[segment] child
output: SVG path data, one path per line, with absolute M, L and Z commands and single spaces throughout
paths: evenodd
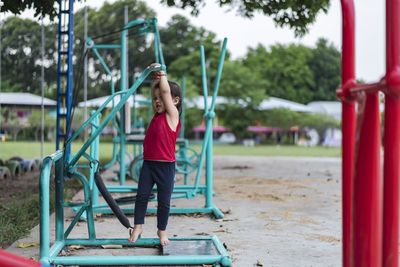
M 181 90 L 177 84 L 168 81 L 163 71 L 156 71 L 154 77 L 154 81 L 151 88 L 152 106 L 155 114 L 146 133 L 143 145 L 143 154 L 144 160 L 139 179 L 134 214 L 134 228 L 128 241 L 134 243 L 142 232 L 149 196 L 154 185 L 157 184 L 157 197 L 158 201 L 157 214 L 157 232 L 162 246 L 168 245 L 169 241 L 165 230 L 167 225 L 169 215 L 171 194 L 172 195 L 175 172 L 175 144 L 177 136 L 181 128 L 180 116 L 181 106 Z M 158 63 L 152 63 L 149 68 L 159 67 Z

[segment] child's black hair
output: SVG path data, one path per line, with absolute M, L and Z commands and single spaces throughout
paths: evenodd
M 177 97 L 179 98 L 179 101 L 176 106 L 179 112 L 179 115 L 181 115 L 182 111 L 182 94 L 181 89 L 178 84 L 174 82 L 168 81 L 170 88 L 172 97 L 174 98 Z
M 178 110 L 180 116 L 182 112 L 182 94 L 181 89 L 178 84 L 174 82 L 168 81 L 171 93 L 172 98 L 178 97 L 179 98 L 179 102 L 177 103 L 176 107 Z M 159 88 L 159 82 L 155 87 L 155 88 Z

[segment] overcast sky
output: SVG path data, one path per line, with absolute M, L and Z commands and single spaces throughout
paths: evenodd
M 189 11 L 175 8 L 169 8 L 159 3 L 159 0 L 145 0 L 147 4 L 156 11 L 159 25 L 164 27 L 171 17 L 171 16 L 178 13 L 183 15 L 189 19 L 193 25 L 204 28 L 217 34 L 218 39 L 229 38 L 227 47 L 234 59 L 244 57 L 248 47 L 255 47 L 260 43 L 267 47 L 277 43 L 286 44 L 296 42 L 313 47 L 320 36 L 328 39 L 336 48 L 341 49 L 341 9 L 339 0 L 331 0 L 331 5 L 327 14 L 321 13 L 314 24 L 310 28 L 309 33 L 301 39 L 296 39 L 292 30 L 285 28 L 275 28 L 273 20 L 258 13 L 253 19 L 243 18 L 237 15 L 235 11 L 228 11 L 228 8 L 221 8 L 212 0 L 206 0 L 206 6 L 201 9 L 199 17 L 192 17 Z M 384 1 L 364 0 L 355 0 L 356 20 L 356 76 L 367 81 L 377 81 L 383 76 L 385 68 L 384 58 L 385 52 L 384 40 L 385 36 L 384 24 L 385 18 Z M 99 8 L 105 0 L 87 0 L 86 3 L 76 3 L 74 9 L 76 10 L 86 5 Z

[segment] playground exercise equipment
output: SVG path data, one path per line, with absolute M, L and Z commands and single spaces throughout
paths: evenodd
M 180 148 L 177 152 L 177 171 L 185 174 L 185 180 L 184 185 L 176 185 L 173 194 L 172 198 L 185 198 L 190 199 L 195 198 L 198 194 L 202 194 L 206 196 L 206 203 L 205 207 L 181 208 L 175 208 L 171 209 L 171 213 L 194 213 L 198 212 L 207 213 L 212 213 L 218 218 L 223 218 L 223 213 L 213 205 L 212 200 L 212 152 L 212 132 L 212 121 L 215 114 L 215 101 L 218 91 L 220 77 L 222 72 L 223 60 L 225 55 L 226 45 L 225 39 L 222 51 L 219 65 L 212 104 L 208 110 L 207 101 L 208 96 L 206 79 L 204 48 L 201 48 L 202 69 L 203 77 L 203 87 L 205 103 L 205 113 L 204 117 L 208 124 L 201 155 L 199 155 L 193 150 L 188 147 L 188 142 L 182 138 L 177 139 Z M 155 32 L 156 59 L 163 61 L 161 47 L 158 35 L 158 31 L 155 19 L 145 21 L 132 21 L 125 25 L 124 29 L 121 33 L 121 45 L 95 45 L 92 39 L 88 38 L 87 41 L 88 46 L 97 56 L 107 73 L 112 77 L 109 69 L 100 55 L 97 49 L 121 49 L 121 81 L 125 81 L 125 68 L 126 64 L 124 48 L 126 48 L 126 30 L 132 27 L 138 27 L 140 33 Z M 113 154 L 116 155 L 116 144 L 119 144 L 120 150 L 119 154 L 120 168 L 120 185 L 107 186 L 108 191 L 122 193 L 135 193 L 137 190 L 137 186 L 129 186 L 125 185 L 125 145 L 128 144 L 142 146 L 144 135 L 127 135 L 125 132 L 125 109 L 121 109 L 119 120 L 119 136 L 114 137 L 114 145 Z M 138 179 L 142 163 L 142 159 L 139 153 L 131 163 L 129 167 L 131 175 L 134 179 Z M 94 212 L 103 213 L 112 213 L 107 204 L 98 204 L 97 194 L 95 192 L 92 200 Z M 200 185 L 201 166 L 204 162 L 207 157 L 207 162 L 206 181 L 205 185 Z M 188 174 L 197 171 L 196 178 L 193 185 L 189 184 Z M 114 82 L 111 78 L 111 87 L 112 95 L 115 94 Z M 126 213 L 133 213 L 133 208 L 122 210 Z M 152 208 L 147 211 L 151 213 L 156 213 L 156 209 Z M 125 83 L 121 82 L 122 89 L 126 87 Z M 74 211 L 76 212 L 79 208 L 75 206 Z M 183 130 L 181 130 L 181 135 L 183 138 Z M 130 204 L 128 201 L 123 204 Z M 116 108 L 114 106 L 112 113 Z M 146 82 L 145 78 L 142 82 Z M 87 127 L 85 125 L 80 128 Z
M 343 266 L 386 266 L 397 267 L 399 259 L 398 245 L 399 241 L 399 218 L 400 138 L 400 4 L 398 0 L 386 0 L 386 73 L 379 82 L 367 84 L 357 84 L 355 76 L 355 24 L 354 5 L 352 0 L 341 0 L 343 24 L 342 33 L 342 82 L 336 93 L 342 102 L 342 172 L 343 180 L 342 184 L 343 206 Z M 385 96 L 384 141 L 384 153 L 383 178 L 381 170 L 381 129 L 379 105 L 379 92 L 383 92 Z M 358 117 L 356 113 L 356 102 L 358 102 Z
M 92 50 L 99 60 L 107 73 L 111 78 L 111 94 L 114 94 L 115 90 L 115 86 L 111 72 L 107 65 L 101 56 L 98 50 L 103 49 L 119 49 L 121 57 L 120 63 L 121 75 L 121 91 L 125 90 L 128 86 L 126 68 L 128 59 L 127 56 L 127 42 L 126 38 L 128 29 L 133 29 L 137 30 L 139 35 L 144 35 L 150 33 L 154 33 L 154 38 L 155 62 L 165 65 L 161 47 L 160 39 L 157 24 L 157 20 L 155 18 L 148 20 L 140 20 L 132 21 L 126 24 L 121 32 L 121 44 L 95 44 L 91 38 L 87 38 L 87 47 Z M 122 109 L 121 108 L 118 118 L 113 120 L 114 125 L 119 135 L 113 138 L 113 144 L 114 146 L 113 153 L 112 161 L 103 167 L 106 169 L 112 166 L 118 160 L 120 164 L 119 175 L 120 184 L 125 185 L 126 176 L 129 165 L 125 163 L 126 149 L 127 140 L 131 133 L 130 116 L 129 107 L 128 105 Z M 149 115 L 151 111 L 151 100 L 140 101 L 135 99 L 136 91 L 133 94 L 133 100 L 149 105 Z M 143 123 L 139 122 L 136 122 L 136 112 L 134 115 L 134 128 L 143 128 Z M 144 80 L 143 83 L 150 83 L 150 80 Z M 119 153 L 116 151 L 119 145 Z M 134 113 L 135 111 L 135 102 L 134 104 Z
M 97 239 L 96 235 L 93 215 L 94 211 L 93 200 L 97 194 L 95 183 L 95 178 L 99 179 L 98 169 L 99 159 L 99 134 L 114 117 L 118 111 L 122 109 L 125 103 L 151 72 L 161 70 L 165 70 L 165 66 L 153 68 L 147 68 L 129 89 L 113 93 L 97 111 L 92 111 L 91 116 L 82 126 L 66 143 L 70 144 L 79 135 L 82 130 L 90 124 L 92 128 L 90 137 L 78 152 L 67 160 L 64 152 L 60 150 L 45 158 L 42 165 L 40 180 L 40 261 L 44 263 L 87 265 L 121 265 L 144 264 L 220 264 L 227 266 L 231 265 L 231 261 L 227 252 L 217 236 L 198 238 L 172 238 L 167 250 L 163 251 L 164 256 L 129 256 L 63 257 L 58 255 L 64 246 L 71 245 L 99 246 L 109 244 L 128 246 L 148 246 L 159 245 L 159 238 L 140 238 L 135 244 L 129 243 L 127 239 Z M 212 184 L 212 125 L 211 121 L 214 114 L 215 100 L 218 89 L 226 48 L 226 40 L 225 38 L 221 55 L 213 101 L 205 115 L 210 121 L 207 125 L 206 136 L 200 160 L 200 168 L 204 161 L 207 150 L 207 172 L 206 177 L 207 185 Z M 64 203 L 64 176 L 75 176 L 82 182 L 84 193 L 84 203 Z M 49 194 L 50 172 L 53 162 L 55 166 L 55 215 L 56 221 L 55 225 L 56 231 L 54 244 L 50 247 L 49 223 Z M 87 216 L 88 238 L 84 239 L 69 239 L 69 235 L 84 212 Z M 199 187 L 198 182 L 200 175 L 198 170 L 197 183 L 195 187 L 177 186 L 180 194 L 193 196 L 199 192 L 206 190 L 211 197 L 212 193 L 212 187 Z M 79 210 L 64 233 L 64 207 L 73 207 L 79 205 Z M 121 95 L 121 99 L 99 125 L 100 113 L 105 107 L 116 95 Z M 193 212 L 213 212 L 220 217 L 224 215 L 212 204 L 212 198 L 208 198 L 206 208 L 197 209 Z M 117 209 L 116 213 L 125 226 L 129 228 L 129 221 L 124 217 L 124 213 L 120 211 L 118 206 L 113 202 L 112 207 Z M 78 168 L 89 168 L 89 180 L 78 171 Z M 201 46 L 202 64 L 203 72 L 205 69 L 204 48 Z M 86 165 L 77 165 L 82 156 L 90 162 Z M 181 247 L 193 247 L 192 251 L 182 251 Z M 137 188 L 124 188 L 131 192 L 138 189 Z M 104 195 L 107 187 L 100 186 Z M 204 84 L 205 94 L 207 95 L 206 84 Z M 90 154 L 85 153 L 90 146 Z
M 114 126 L 119 134 L 113 138 L 113 155 L 111 161 L 104 166 L 101 166 L 101 169 L 108 169 L 118 161 L 119 163 L 118 177 L 115 177 L 120 181 L 120 185 L 125 185 L 127 173 L 132 178 L 137 181 L 142 164 L 141 156 L 142 150 L 142 144 L 144 136 L 144 129 L 143 120 L 137 120 L 136 115 L 136 103 L 148 106 L 148 124 L 152 117 L 151 94 L 151 90 L 149 90 L 149 100 L 143 100 L 136 99 L 136 91 L 133 95 L 133 126 L 130 125 L 130 110 L 126 107 L 119 113 L 114 121 Z M 164 65 L 164 61 L 156 18 L 143 21 L 130 21 L 123 29 L 133 29 L 137 30 L 139 35 L 143 35 L 151 33 L 154 34 L 154 62 L 158 62 Z M 182 105 L 182 117 L 181 115 L 182 127 L 181 134 L 177 141 L 180 148 L 177 159 L 179 163 L 177 171 L 184 174 L 185 178 L 185 185 L 189 180 L 188 175 L 196 170 L 194 166 L 198 165 L 198 155 L 189 159 L 185 157 L 188 147 L 188 141 L 183 138 L 184 126 L 184 105 Z M 127 41 L 121 34 L 121 45 L 95 44 L 91 38 L 87 39 L 88 47 L 92 50 L 99 60 L 107 73 L 111 78 L 111 94 L 115 91 L 112 75 L 109 69 L 98 51 L 101 49 L 120 49 L 121 46 L 127 47 Z M 126 75 L 127 77 L 126 68 L 128 60 L 126 53 L 121 54 L 121 71 L 123 78 L 127 82 Z M 126 149 L 126 145 L 133 145 L 133 159 Z M 183 76 L 181 83 L 181 87 L 183 95 L 185 90 L 185 80 Z M 152 80 L 145 80 L 144 83 L 151 84 Z M 126 163 L 125 156 L 129 157 L 129 162 Z M 125 84 L 125 87 L 130 85 Z

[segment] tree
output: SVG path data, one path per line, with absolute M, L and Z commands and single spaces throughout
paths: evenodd
M 166 65 L 168 66 L 174 61 L 178 59 L 179 57 L 188 55 L 192 52 L 198 52 L 200 45 L 209 45 L 209 40 L 215 39 L 215 34 L 206 30 L 202 27 L 198 28 L 192 25 L 189 20 L 185 17 L 181 15 L 174 15 L 167 23 L 166 27 L 160 28 L 160 37 L 162 44 L 163 52 Z M 212 44 L 213 46 L 216 44 Z
M 267 98 L 265 91 L 265 80 L 260 79 L 257 74 L 246 67 L 239 61 L 227 61 L 224 65 L 219 91 L 219 95 L 227 97 L 230 101 L 228 103 L 220 105 L 217 112 L 218 117 L 222 119 L 224 125 L 231 128 L 235 135 L 240 138 L 245 137 L 247 127 L 254 124 L 254 120 L 259 117 L 258 107 L 262 100 Z
M 96 44 L 120 44 L 121 31 L 124 26 L 124 8 L 128 5 L 128 14 L 130 20 L 145 20 L 153 18 L 156 16 L 155 12 L 147 6 L 145 2 L 136 0 L 128 0 L 126 1 L 118 1 L 111 4 L 107 2 L 98 10 L 90 8 L 87 9 L 88 19 L 88 36 L 93 39 Z M 132 83 L 132 78 L 135 73 L 140 73 L 149 65 L 154 61 L 154 47 L 152 42 L 147 39 L 148 35 L 142 35 L 138 33 L 138 28 L 128 29 L 129 60 L 130 86 Z M 88 79 L 89 88 L 88 93 L 88 99 L 92 98 L 107 95 L 111 93 L 110 78 L 100 63 L 100 61 L 90 49 L 88 52 L 88 61 L 93 71 L 89 72 Z M 74 54 L 77 55 L 74 68 L 76 82 L 80 81 L 80 86 L 75 87 L 82 88 L 83 79 L 78 79 L 83 71 L 84 35 L 84 9 L 79 9 L 75 15 L 75 47 Z M 115 89 L 119 90 L 119 81 L 115 78 L 119 79 L 120 67 L 120 51 L 117 49 L 103 49 L 98 51 L 109 68 L 113 76 L 115 84 Z M 83 100 L 83 90 L 81 90 L 79 99 Z
M 186 75 L 188 87 L 188 92 L 195 92 L 195 95 L 203 95 L 202 77 L 201 64 L 200 51 L 199 47 L 193 51 L 186 55 L 181 56 L 172 62 L 168 67 L 168 74 L 174 77 L 182 77 L 182 75 Z M 216 39 L 216 35 L 210 32 L 201 43 L 204 47 L 204 52 L 208 67 L 207 68 L 207 75 L 209 87 L 213 89 L 213 87 L 217 73 L 217 70 L 220 58 L 221 49 L 222 41 Z M 227 52 L 225 60 L 226 62 L 229 61 L 229 52 Z
M 21 1 L 9 0 L 5 0 L 2 9 L 1 7 L 1 12 L 11 12 L 17 15 L 22 13 L 25 9 L 29 9 L 34 8 L 35 12 L 34 16 L 37 17 L 41 16 L 43 17 L 47 15 L 52 19 L 58 14 L 58 10 L 55 4 L 59 4 L 59 0 L 27 0 Z M 82 0 L 75 0 L 78 1 L 84 1 Z
M 244 64 L 252 70 L 260 75 L 259 77 L 268 81 L 266 89 L 267 95 L 278 97 L 302 103 L 308 103 L 313 99 L 312 90 L 315 86 L 314 81 L 313 74 L 308 65 L 312 55 L 311 49 L 305 46 L 292 44 L 288 45 L 278 44 L 270 47 L 270 51 L 267 51 L 263 46 L 259 46 L 255 49 L 250 49 L 247 56 L 244 60 Z
M 221 7 L 226 6 L 230 7 L 232 9 L 236 8 L 239 14 L 245 17 L 253 17 L 255 13 L 260 12 L 265 15 L 270 16 L 279 27 L 288 26 L 294 30 L 297 36 L 301 36 L 308 32 L 308 25 L 312 24 L 315 20 L 320 11 L 327 13 L 329 6 L 329 0 L 315 0 L 311 1 L 303 0 L 285 0 L 287 1 L 275 0 L 264 1 L 258 0 L 242 0 L 238 1 L 226 0 L 219 0 L 218 2 Z M 195 15 L 199 14 L 200 10 L 205 4 L 205 0 L 161 0 L 161 2 L 165 3 L 169 6 L 175 6 L 183 9 L 188 8 L 192 8 L 191 13 Z
M 9 91 L 20 92 L 24 91 L 36 94 L 40 94 L 41 86 L 41 30 L 41 25 L 35 21 L 28 19 L 23 19 L 16 17 L 8 17 L 2 30 L 2 70 L 2 91 Z M 56 62 L 57 58 L 56 49 L 56 28 L 51 25 L 45 27 L 45 60 L 44 64 L 46 81 L 48 87 L 55 87 L 56 81 Z
M 32 129 L 34 134 L 35 141 L 39 141 L 39 132 L 40 134 L 42 124 L 41 123 L 41 110 L 32 110 L 32 112 L 27 121 Z M 55 130 L 56 120 L 54 116 L 49 115 L 48 111 L 44 111 L 44 130 L 47 130 L 47 132 L 51 132 L 54 128 Z
M 315 85 L 313 89 L 313 100 L 326 100 L 331 101 L 336 100 L 336 89 L 339 85 L 341 81 L 341 53 L 332 44 L 328 44 L 328 40 L 321 38 L 317 41 L 316 48 L 312 48 L 312 56 L 308 63 L 309 67 L 313 73 Z
M 312 24 L 315 20 L 320 11 L 327 13 L 329 6 L 329 0 L 315 0 L 311 1 L 303 0 L 285 0 L 287 1 L 275 0 L 264 1 L 258 0 L 242 0 L 238 1 L 226 0 L 218 0 L 220 7 L 227 6 L 232 9 L 236 8 L 239 14 L 245 17 L 252 17 L 255 13 L 260 12 L 265 15 L 271 17 L 279 27 L 288 26 L 295 31 L 296 35 L 301 36 L 308 32 L 308 25 Z M 35 16 L 42 16 L 49 15 L 52 19 L 57 15 L 58 11 L 55 7 L 59 0 L 30 0 L 20 1 L 6 0 L 0 11 L 9 11 L 15 14 L 19 14 L 24 10 L 28 8 L 34 8 L 35 12 Z M 181 8 L 192 8 L 191 14 L 197 15 L 201 7 L 205 6 L 205 0 L 160 0 L 170 6 L 175 6 Z

